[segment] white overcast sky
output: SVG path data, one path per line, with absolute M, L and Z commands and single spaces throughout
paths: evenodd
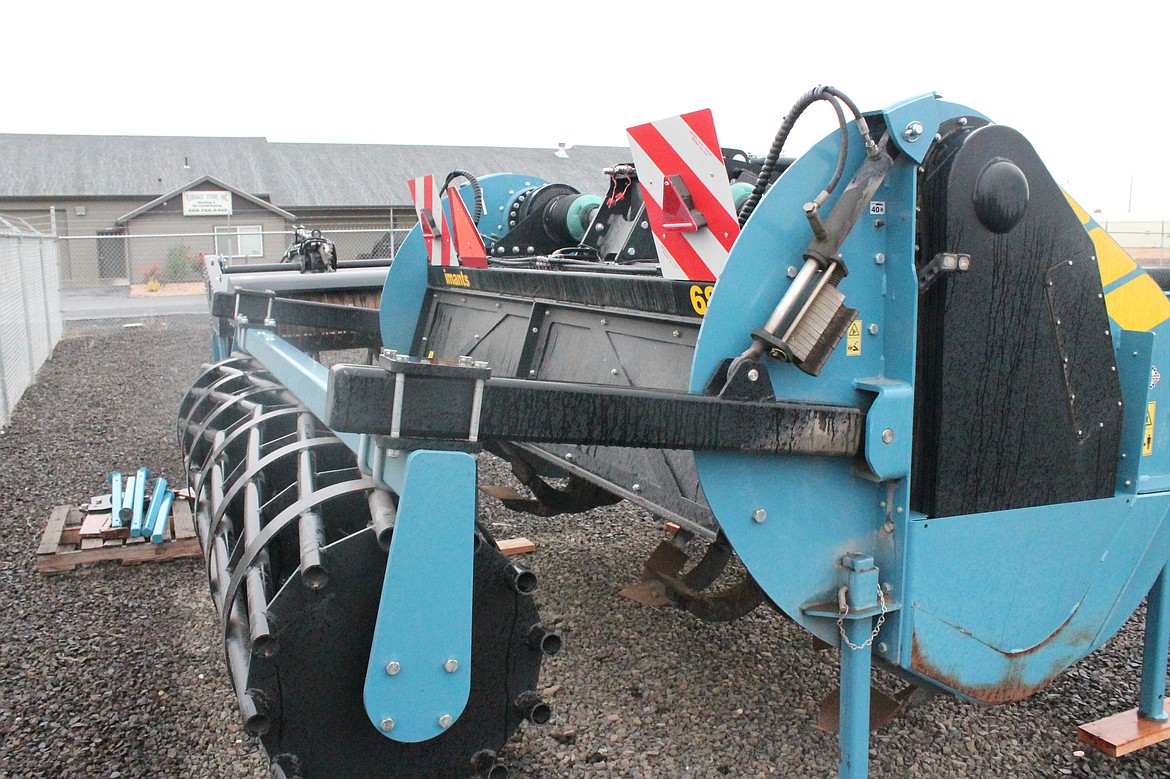
M 1058 179 L 1084 206 L 1111 217 L 1170 218 L 1170 109 L 1167 104 L 1170 7 L 1162 0 L 1069 3 L 987 0 L 980 2 L 747 2 L 527 0 L 398 2 L 68 2 L 7 2 L 0 58 L 8 103 L 0 120 L 0 133 L 264 136 L 275 141 L 526 146 L 624 145 L 626 126 L 700 108 L 713 109 L 721 143 L 763 154 L 793 100 L 816 83 L 833 84 L 868 111 L 931 90 L 1024 132 Z M 788 151 L 802 151 L 833 127 L 831 111 L 809 111 L 790 140 Z

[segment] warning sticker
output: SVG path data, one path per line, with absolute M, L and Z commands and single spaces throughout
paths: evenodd
M 871 201 L 869 205 L 869 213 L 872 215 L 884 215 L 886 212 L 886 205 L 885 201 Z
M 1153 451 L 1154 431 L 1156 402 L 1148 402 L 1147 411 L 1145 421 L 1145 429 L 1142 452 L 1143 456 L 1151 455 Z
M 861 354 L 862 349 L 861 342 L 862 330 L 863 324 L 861 320 L 854 320 L 849 326 L 847 334 L 846 356 L 857 356 Z
M 1161 376 L 1155 365 L 1151 367 L 1150 381 L 1149 388 L 1154 389 L 1160 380 Z

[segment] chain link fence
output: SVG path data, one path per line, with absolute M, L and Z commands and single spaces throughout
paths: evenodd
M 268 231 L 242 226 L 209 232 L 138 235 L 109 231 L 91 235 L 60 236 L 61 269 L 66 284 L 74 288 L 127 280 L 133 285 L 162 285 L 199 281 L 203 278 L 203 257 L 208 254 L 229 257 L 231 264 L 252 264 L 280 262 L 293 240 L 293 230 Z M 375 259 L 392 258 L 409 232 L 408 228 L 366 228 L 322 231 L 324 237 L 334 242 L 339 260 Z
M 0 428 L 8 425 L 13 409 L 25 391 L 34 382 L 38 370 L 51 355 L 63 332 L 63 323 L 60 304 L 60 281 L 58 273 L 58 240 L 52 235 L 41 232 L 24 220 L 0 215 L 0 279 L 4 280 L 0 285 Z

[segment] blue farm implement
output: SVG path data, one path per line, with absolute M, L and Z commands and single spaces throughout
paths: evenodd
M 1154 728 L 1164 717 L 1170 524 L 1170 400 L 1151 368 L 1170 363 L 1170 346 L 1157 335 L 1170 313 L 1164 292 L 1059 188 L 1025 137 L 969 108 L 925 95 L 864 115 L 837 89 L 817 87 L 791 110 L 765 159 L 719 147 L 708 111 L 630 128 L 631 163 L 614 164 L 603 197 L 522 175 L 453 173 L 441 187 L 428 175 L 410 183 L 420 221 L 386 273 L 379 311 L 292 295 L 304 288 L 361 288 L 344 266 L 318 273 L 259 272 L 247 286 L 213 274 L 214 357 L 181 404 L 179 431 L 231 675 L 247 731 L 260 738 L 279 777 L 504 777 L 497 755 L 523 720 L 546 722 L 550 711 L 537 692 L 542 657 L 562 641 L 541 624 L 531 596 L 536 575 L 504 557 L 477 518 L 477 452 L 502 456 L 531 494 L 486 485 L 481 489 L 513 508 L 548 517 L 629 499 L 681 528 L 648 558 L 639 597 L 672 604 L 703 620 L 732 620 L 766 602 L 840 653 L 840 692 L 823 711 L 839 733 L 841 777 L 866 777 L 874 665 L 919 688 L 992 704 L 1023 700 L 1108 640 L 1152 592 L 1139 718 Z M 815 101 L 829 101 L 840 119 L 837 130 L 799 158 L 781 156 L 792 123 Z M 366 363 L 325 366 L 314 357 L 324 349 L 367 348 Z M 736 554 L 747 571 L 729 585 L 719 577 Z M 687 541 L 708 542 L 700 560 L 687 560 Z

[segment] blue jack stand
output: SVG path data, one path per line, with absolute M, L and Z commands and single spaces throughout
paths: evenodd
M 1170 714 L 1166 706 L 1167 663 L 1170 652 L 1170 564 L 1160 572 L 1148 595 L 1143 650 L 1143 667 L 1138 708 L 1080 726 L 1078 730 L 1078 738 L 1111 756 L 1117 757 L 1170 738 Z
M 864 779 L 868 774 L 869 726 L 872 646 L 874 617 L 882 613 L 878 600 L 879 589 L 878 572 L 871 557 L 850 553 L 842 558 L 846 573 L 846 583 L 841 591 L 840 600 L 843 605 L 840 622 L 842 640 L 840 648 L 840 712 L 839 745 L 840 752 L 839 779 Z

